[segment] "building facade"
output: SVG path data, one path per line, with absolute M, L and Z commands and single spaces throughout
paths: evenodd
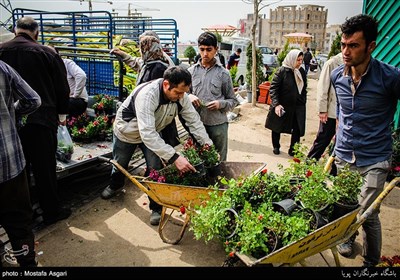
M 299 9 L 296 5 L 291 5 L 287 6 L 279 6 L 274 10 L 270 9 L 270 20 L 269 18 L 270 32 L 267 44 L 272 48 L 282 48 L 286 42 L 285 34 L 294 33 L 305 33 L 313 36 L 312 42 L 305 43 L 299 47 L 305 48 L 309 47 L 315 50 L 320 51 L 325 49 L 325 37 L 327 21 L 328 10 L 325 10 L 325 6 L 313 5 L 300 5 Z
M 321 52 L 324 52 L 327 44 L 326 37 L 327 19 L 328 11 L 324 6 L 312 5 L 286 5 L 284 6 L 278 6 L 275 10 L 270 9 L 269 19 L 263 14 L 260 15 L 259 22 L 256 31 L 256 42 L 260 45 L 266 45 L 273 49 L 281 49 L 285 44 L 287 39 L 283 36 L 286 34 L 293 33 L 305 33 L 313 36 L 312 41 L 300 45 L 299 47 L 304 48 L 309 47 L 314 50 Z M 253 23 L 254 14 L 248 14 L 246 19 L 241 19 L 238 27 L 240 36 L 243 37 L 251 38 L 251 27 Z

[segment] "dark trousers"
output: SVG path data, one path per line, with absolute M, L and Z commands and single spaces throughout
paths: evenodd
M 313 159 L 319 160 L 326 149 L 329 145 L 336 132 L 336 119 L 332 118 L 328 118 L 327 122 L 325 123 L 320 122 L 318 132 L 311 148 L 307 156 L 309 158 L 315 158 Z M 337 168 L 335 164 L 336 163 L 332 163 L 330 174 L 336 176 L 337 172 Z
M 330 118 L 329 117 L 326 123 L 324 123 L 320 122 L 318 132 L 311 148 L 309 152 L 307 157 L 310 158 L 314 158 L 318 160 L 320 159 L 326 148 L 327 148 L 336 132 L 336 119 Z
M 27 164 L 27 168 L 28 180 L 30 177 L 31 168 L 33 173 L 35 181 L 35 190 L 37 193 L 40 206 L 43 211 L 43 219 L 50 219 L 58 215 L 61 209 L 61 203 L 58 194 L 56 171 L 56 159 L 57 137 L 57 131 L 41 125 L 31 124 L 27 124 L 20 130 L 19 134 L 23 148 L 25 157 Z
M 84 99 L 80 98 L 74 98 L 70 97 L 69 100 L 69 114 L 70 116 L 74 116 L 76 117 L 86 112 L 87 107 L 87 103 Z
M 34 246 L 34 235 L 32 229 L 32 220 L 33 214 L 27 178 L 25 170 L 24 170 L 14 178 L 5 182 L 0 183 L 0 222 L 7 234 L 12 246 L 13 253 L 17 260 L 20 266 L 36 266 Z M 11 260 L 12 256 L 6 254 L 5 260 Z
M 130 161 L 137 147 L 141 149 L 145 158 L 146 164 L 146 170 L 144 175 L 147 177 L 152 169 L 159 170 L 163 167 L 161 160 L 156 154 L 146 147 L 143 143 L 135 144 L 127 143 L 120 140 L 114 135 L 113 140 L 113 159 L 119 163 L 124 169 L 127 169 Z M 111 174 L 111 179 L 110 188 L 116 190 L 124 186 L 125 180 L 125 175 L 118 170 L 114 165 Z M 162 207 L 149 197 L 150 204 L 149 205 L 150 210 L 157 211 L 161 211 Z

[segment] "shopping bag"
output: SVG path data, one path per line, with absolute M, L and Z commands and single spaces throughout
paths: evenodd
M 58 140 L 56 155 L 57 159 L 63 162 L 69 162 L 71 159 L 73 152 L 73 142 L 68 130 L 66 126 L 58 126 L 57 140 Z

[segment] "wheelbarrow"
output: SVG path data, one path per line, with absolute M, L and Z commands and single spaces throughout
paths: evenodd
M 146 177 L 134 175 L 131 174 L 117 162 L 112 159 L 104 157 L 99 157 L 99 160 L 111 163 L 114 166 L 122 173 L 136 186 L 162 207 L 160 223 L 158 227 L 158 231 L 161 239 L 166 243 L 171 244 L 178 244 L 183 237 L 190 220 L 191 215 L 194 211 L 195 207 L 208 199 L 209 193 L 214 190 L 205 187 L 181 185 L 156 182 Z M 241 176 L 247 176 L 261 172 L 266 167 L 266 163 L 256 162 L 221 162 L 221 176 L 228 179 L 237 178 Z M 173 224 L 178 224 L 180 227 L 177 237 L 169 238 L 166 232 L 166 225 L 170 222 Z M 182 214 L 184 208 L 184 220 L 176 221 L 172 216 L 175 211 Z M 221 194 L 226 189 L 220 187 Z
M 334 260 L 337 267 L 341 266 L 336 246 L 348 240 L 361 226 L 370 215 L 379 208 L 383 200 L 396 185 L 400 185 L 400 178 L 397 177 L 392 180 L 368 208 L 363 214 L 359 215 L 360 207 L 314 231 L 305 237 L 278 250 L 270 254 L 259 259 L 256 259 L 251 256 L 246 255 L 236 252 L 235 256 L 248 266 L 262 265 L 291 266 L 299 262 L 302 266 L 307 266 L 305 259 L 316 254 L 320 254 L 326 264 L 329 265 L 322 252 L 330 249 L 333 255 Z M 335 154 L 332 152 L 324 168 L 326 172 L 328 172 L 334 160 Z

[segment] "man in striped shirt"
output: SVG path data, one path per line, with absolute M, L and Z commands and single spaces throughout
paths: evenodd
M 16 125 L 16 120 L 21 119 L 22 116 L 34 112 L 41 104 L 41 100 L 39 96 L 21 77 L 15 70 L 4 62 L 0 61 L 0 172 L 0 223 L 7 233 L 13 249 L 13 254 L 21 267 L 29 267 L 36 266 L 34 246 L 34 235 L 32 229 L 32 217 L 33 213 L 30 199 L 28 183 L 25 168 L 26 164 Z

